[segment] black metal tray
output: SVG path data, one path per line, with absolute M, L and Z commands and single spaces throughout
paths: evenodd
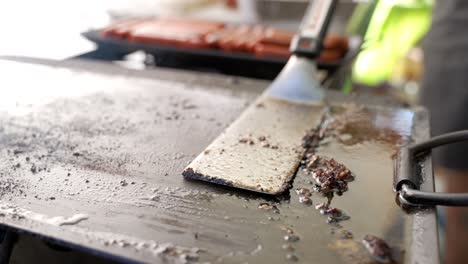
M 118 58 L 135 51 L 142 50 L 149 54 L 154 56 L 155 64 L 159 66 L 175 68 L 196 69 L 215 69 L 221 73 L 240 76 L 267 79 L 274 79 L 279 73 L 287 61 L 287 58 L 265 57 L 258 57 L 248 53 L 240 52 L 229 52 L 217 49 L 183 48 L 164 45 L 139 43 L 120 38 L 103 36 L 100 30 L 93 30 L 81 34 L 86 38 L 98 45 L 97 52 L 85 55 L 87 57 L 99 58 L 103 54 L 107 54 L 111 51 Z M 318 63 L 318 68 L 323 70 L 334 71 L 340 66 L 340 62 L 331 62 L 329 63 Z

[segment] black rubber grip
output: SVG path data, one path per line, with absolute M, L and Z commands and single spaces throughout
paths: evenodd
M 301 24 L 299 31 L 292 40 L 290 47 L 291 52 L 297 55 L 311 58 L 315 58 L 319 56 L 322 49 L 324 39 L 328 29 L 329 24 L 337 3 L 337 0 L 312 0 L 309 5 Z

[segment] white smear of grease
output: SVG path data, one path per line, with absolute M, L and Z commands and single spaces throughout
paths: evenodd
M 51 224 L 54 225 L 61 225 L 59 226 L 66 225 L 74 225 L 84 220 L 88 219 L 88 215 L 84 214 L 76 214 L 70 217 L 58 216 L 47 219 L 46 218 L 46 222 Z
M 29 210 L 22 208 L 17 207 L 13 205 L 5 204 L 0 205 L 0 213 L 1 213 L 15 217 L 28 219 L 40 222 L 57 226 L 68 225 L 74 225 L 84 220 L 88 219 L 88 215 L 84 214 L 77 214 L 70 216 L 72 217 L 58 216 L 50 217 L 46 215 L 33 212 Z
M 205 250 L 198 248 L 180 246 L 169 243 L 161 243 L 151 240 L 143 240 L 117 233 L 108 232 L 90 231 L 78 226 L 70 226 L 69 230 L 80 234 L 90 239 L 101 242 L 103 245 L 111 247 L 116 246 L 122 248 L 132 248 L 138 251 L 143 251 L 151 253 L 158 257 L 164 261 L 168 261 L 175 264 L 181 264 L 197 262 L 199 258 L 199 253 L 205 252 Z M 5 203 L 0 201 L 0 217 L 6 217 L 6 216 L 18 219 L 26 219 L 56 226 L 69 225 L 74 225 L 88 218 L 88 215 L 84 214 L 76 214 L 70 217 L 58 216 L 52 217 L 27 210 L 11 204 Z M 256 251 L 261 250 L 261 247 L 254 250 Z

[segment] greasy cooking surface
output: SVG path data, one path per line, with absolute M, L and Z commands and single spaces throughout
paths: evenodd
M 0 222 L 64 241 L 73 245 L 108 253 L 128 259 L 147 262 L 204 260 L 231 263 L 282 263 L 287 259 L 307 263 L 334 263 L 345 261 L 372 262 L 361 242 L 367 233 L 383 238 L 392 246 L 403 249 L 408 237 L 408 219 L 395 204 L 392 189 L 392 157 L 395 145 L 394 136 L 408 136 L 413 133 L 413 111 L 372 108 L 363 110 L 364 117 L 350 122 L 340 132 L 321 140 L 317 155 L 331 157 L 347 166 L 357 177 L 343 196 L 334 198 L 333 205 L 345 211 L 352 219 L 341 222 L 342 228 L 326 223 L 326 218 L 313 207 L 326 199 L 313 192 L 311 206 L 300 202 L 295 190 L 277 200 L 269 200 L 265 197 L 199 182 L 183 180 L 181 173 L 187 164 L 211 142 L 266 86 L 263 82 L 236 81 L 225 84 L 223 78 L 214 79 L 211 85 L 198 85 L 203 81 L 176 73 L 173 81 L 131 77 L 127 78 L 19 63 L 1 62 L 0 67 L 3 73 L 0 118 L 0 196 Z M 310 179 L 300 170 L 292 188 L 311 188 Z M 378 136 L 373 128 L 389 130 L 392 137 Z M 351 231 L 353 239 L 342 239 L 344 230 Z M 368 127 L 364 134 L 352 127 Z M 342 113 L 339 105 L 334 115 Z

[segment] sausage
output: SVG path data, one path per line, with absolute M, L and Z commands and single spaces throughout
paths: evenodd
M 131 19 L 133 20 L 128 20 L 122 21 L 115 23 L 101 31 L 101 34 L 106 37 L 111 37 L 126 38 L 133 27 L 145 21 L 144 19 Z
M 291 53 L 290 54 L 289 48 L 281 45 L 268 44 L 258 43 L 254 48 L 254 52 L 255 56 L 262 57 L 274 57 L 287 58 L 289 57 Z
M 202 22 L 192 25 L 188 22 L 169 19 L 162 19 L 158 20 L 153 20 L 139 25 L 131 30 L 129 39 L 136 42 L 160 44 L 165 45 L 172 45 L 187 48 L 208 48 L 214 45 L 205 41 L 205 35 L 210 33 L 211 31 L 216 30 L 220 27 L 221 23 L 215 23 L 211 24 L 207 22 L 206 23 Z
M 272 44 L 285 46 L 289 46 L 291 41 L 294 36 L 294 33 L 280 30 L 272 28 L 268 28 L 265 32 L 261 42 L 267 44 Z
M 346 53 L 348 50 L 349 49 L 348 40 L 347 38 L 336 34 L 330 34 L 325 37 L 323 45 L 325 49 L 339 49 L 343 51 L 343 53 Z
M 251 27 L 247 25 L 243 25 L 243 26 L 236 27 L 231 30 L 228 31 L 223 34 L 222 35 L 218 42 L 218 45 L 221 49 L 229 51 L 245 51 L 244 44 L 247 40 L 246 36 L 251 29 Z
M 194 30 L 207 31 L 209 31 L 217 29 L 221 29 L 225 27 L 225 23 L 221 22 L 204 20 L 195 19 L 179 18 L 173 17 L 170 17 L 166 18 L 161 18 L 157 19 L 158 22 L 162 24 L 176 26 L 184 27 L 188 27 Z
M 318 62 L 324 63 L 328 63 L 332 62 L 337 61 L 342 58 L 343 54 L 341 50 L 337 49 L 324 49 L 320 54 L 319 59 L 318 57 Z
M 245 50 L 249 52 L 254 52 L 255 46 L 256 45 L 259 43 L 264 36 L 265 32 L 265 28 L 264 27 L 260 25 L 257 25 L 252 28 L 252 29 L 247 40 L 244 44 Z

